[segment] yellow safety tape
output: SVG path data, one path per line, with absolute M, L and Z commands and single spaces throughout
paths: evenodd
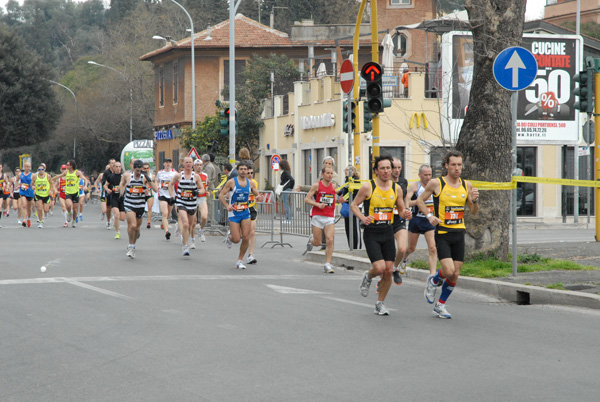
M 552 184 L 585 187 L 600 187 L 600 181 L 584 180 L 563 179 L 547 178 L 534 177 L 524 176 L 514 176 L 513 180 L 517 182 L 534 183 Z

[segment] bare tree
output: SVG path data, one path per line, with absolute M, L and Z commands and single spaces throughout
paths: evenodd
M 503 89 L 497 84 L 493 76 L 493 63 L 497 55 L 507 47 L 521 45 L 522 38 L 526 0 L 466 0 L 465 4 L 472 27 L 474 46 L 474 72 L 468 108 L 456 148 L 464 154 L 465 164 L 464 176 L 469 179 L 496 182 L 511 181 L 511 123 L 510 92 Z M 507 259 L 509 247 L 509 191 L 482 191 L 481 196 L 481 208 L 477 217 L 466 216 L 467 234 L 467 243 L 470 250 L 496 256 L 501 259 Z

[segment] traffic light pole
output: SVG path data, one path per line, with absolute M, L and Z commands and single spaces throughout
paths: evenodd
M 242 0 L 232 1 L 229 2 L 229 23 L 230 27 L 229 38 L 229 98 L 230 102 L 229 106 L 230 110 L 229 117 L 229 163 L 234 164 L 235 162 L 236 123 L 236 112 L 235 74 L 235 14 Z
M 372 56 L 372 61 L 379 64 L 379 53 L 378 30 L 378 24 L 377 1 L 371 1 L 371 32 L 372 42 L 371 46 Z M 380 156 L 379 138 L 380 140 L 380 124 L 379 113 L 375 113 L 372 122 L 373 126 L 372 135 L 373 143 L 372 150 L 372 154 L 373 158 Z
M 348 108 L 347 118 L 348 150 L 348 165 L 353 165 L 352 156 L 352 139 L 353 133 L 352 122 L 352 105 L 353 101 L 352 96 L 352 91 L 349 91 L 347 95 L 347 104 Z
M 353 60 L 355 83 L 353 90 L 353 98 L 358 100 L 360 97 L 360 85 L 358 81 L 359 61 L 358 48 L 360 36 L 360 31 L 361 23 L 364 12 L 366 6 L 367 0 L 362 0 L 360 5 L 354 32 L 353 45 Z M 361 158 L 360 159 L 361 152 L 360 129 L 360 125 L 357 123 L 354 132 L 354 165 L 358 172 L 360 172 Z M 358 108 L 357 110 L 359 114 Z
M 600 121 L 600 114 L 598 113 L 600 110 L 600 59 L 596 58 L 594 61 L 594 92 L 595 96 L 594 103 L 594 117 L 595 127 L 599 127 Z M 600 130 L 596 129 L 594 133 L 595 162 L 594 169 L 594 178 L 596 181 L 600 180 L 600 159 L 598 156 L 600 153 Z M 600 188 L 595 188 L 595 238 L 596 242 L 600 242 Z

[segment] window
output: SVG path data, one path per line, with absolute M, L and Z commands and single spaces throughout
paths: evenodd
M 305 185 L 311 184 L 312 182 L 312 150 L 310 149 L 306 149 L 308 150 L 303 150 L 303 156 L 304 174 L 303 181 Z
M 537 185 L 533 183 L 523 183 L 519 182 L 517 185 L 517 203 L 516 207 L 518 216 L 536 216 Z M 537 176 L 537 171 L 536 167 L 537 161 L 537 147 L 517 147 L 517 173 L 526 176 Z
M 176 104 L 178 103 L 178 64 L 176 61 L 173 65 L 173 103 Z
M 173 166 L 174 169 L 178 169 L 179 167 L 179 149 L 176 149 L 172 151 L 173 158 L 172 156 Z
M 162 169 L 164 163 L 165 155 L 165 151 L 160 151 L 159 154 L 159 164 L 156 170 L 158 171 Z
M 407 50 L 407 36 L 401 33 L 395 34 L 392 38 L 394 45 L 394 55 L 397 57 L 402 57 L 406 54 Z
M 164 105 L 164 72 L 163 67 L 159 67 L 159 104 L 162 108 Z
M 394 6 L 411 5 L 412 1 L 413 0 L 390 0 L 390 5 Z
M 337 173 L 338 169 L 339 171 L 338 166 L 340 166 L 340 162 L 338 159 L 338 148 L 336 147 L 331 147 L 333 148 L 328 148 L 328 156 L 330 156 L 334 158 L 335 164 L 335 169 L 334 169 Z
M 435 147 L 430 150 L 430 165 L 432 169 L 432 177 L 440 177 L 445 175 L 444 167 L 442 163 L 444 157 L 449 150 L 449 148 L 443 147 Z
M 562 177 L 566 179 L 574 179 L 574 147 L 563 147 L 562 156 L 563 162 Z M 574 186 L 562 186 L 562 202 L 561 215 L 574 215 Z M 594 147 L 590 147 L 591 155 L 580 156 L 579 163 L 579 180 L 594 180 L 593 177 L 588 179 L 588 172 L 587 167 L 591 157 L 591 167 L 590 172 L 594 172 Z M 587 215 L 587 204 L 588 206 L 587 196 L 589 187 L 579 187 L 579 215 Z M 595 191 L 591 191 L 590 202 L 590 214 L 594 215 L 594 195 Z

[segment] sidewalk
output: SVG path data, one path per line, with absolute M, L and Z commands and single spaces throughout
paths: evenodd
M 491 279 L 484 279 L 461 276 L 459 280 L 459 287 L 473 290 L 522 305 L 535 304 L 545 304 L 564 305 L 600 309 L 600 270 L 595 271 L 554 271 L 518 274 L 514 277 Z M 544 257 L 549 256 L 553 258 L 574 259 L 582 258 L 578 252 L 583 252 L 585 247 L 585 254 L 594 254 L 593 261 L 600 266 L 600 243 L 593 243 L 592 248 L 588 243 L 584 246 L 575 246 L 571 243 L 553 243 L 549 244 L 518 246 L 519 253 L 531 253 L 536 252 Z M 363 249 L 353 251 L 336 251 L 333 255 L 333 265 L 355 270 L 367 270 L 372 266 Z M 410 261 L 405 277 L 426 281 L 428 271 L 411 268 Z M 313 251 L 307 254 L 307 259 L 314 262 L 324 263 L 325 258 L 324 251 Z M 410 260 L 427 260 L 427 250 L 418 250 L 410 256 Z M 544 286 L 562 283 L 565 288 L 571 290 L 559 290 L 549 289 Z M 580 259 L 579 263 L 591 265 L 590 261 L 582 262 Z M 553 253 L 560 253 L 560 256 L 548 255 Z

